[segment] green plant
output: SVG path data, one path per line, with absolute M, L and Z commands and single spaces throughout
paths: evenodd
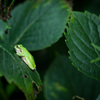
M 0 9 L 1 13 L 0 18 L 1 18 L 0 23 L 0 76 L 4 76 L 9 84 L 6 83 L 5 89 L 3 89 L 5 83 L 3 78 L 0 79 L 0 100 L 9 100 L 12 98 L 12 94 L 16 91 L 19 91 L 18 88 L 24 93 L 27 100 L 31 100 L 38 99 L 40 100 L 45 98 L 47 100 L 73 100 L 77 99 L 82 100 L 86 99 L 87 100 L 99 100 L 100 86 L 99 85 L 100 83 L 96 80 L 100 80 L 100 59 L 98 60 L 96 59 L 100 58 L 100 50 L 98 49 L 100 45 L 100 17 L 87 11 L 83 12 L 73 11 L 72 10 L 67 1 L 63 0 L 27 0 L 20 4 L 15 6 L 12 10 L 7 8 L 11 8 L 15 0 L 12 0 L 10 6 L 7 6 L 8 2 L 7 0 L 4 0 L 4 3 L 7 10 L 3 10 L 3 5 Z M 32 70 L 23 62 L 21 58 L 17 56 L 14 47 L 17 44 L 21 44 L 30 51 L 34 58 L 36 62 L 36 70 Z M 17 100 L 20 98 L 14 98 Z M 12 17 L 10 19 L 10 14 Z M 66 41 L 64 41 L 66 37 Z M 22 99 L 26 98 L 22 97 Z M 10 13 L 11 10 L 11 14 Z

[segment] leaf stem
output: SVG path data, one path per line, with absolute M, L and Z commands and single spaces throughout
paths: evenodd
M 16 0 L 12 0 L 11 5 L 10 3 L 9 9 L 10 9 L 15 1 Z

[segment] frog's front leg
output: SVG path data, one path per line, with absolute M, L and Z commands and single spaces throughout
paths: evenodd
M 22 57 L 26 56 L 22 53 L 18 53 L 17 51 L 17 55 L 21 57 Z

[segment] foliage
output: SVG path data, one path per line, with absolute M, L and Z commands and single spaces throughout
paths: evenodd
M 98 95 L 100 92 L 99 88 L 100 88 L 99 82 L 90 78 L 87 77 L 82 74 L 73 67 L 70 60 L 65 56 L 61 55 L 59 56 L 55 59 L 46 73 L 44 80 L 45 92 L 45 96 L 47 100 L 62 100 L 60 99 L 67 100 L 72 100 L 72 96 L 74 99 L 74 96 L 81 96 L 81 98 L 85 98 L 87 100 L 91 100 L 92 97 L 92 100 L 96 100 L 95 99 Z M 93 87 L 94 84 L 97 87 Z M 91 97 L 92 92 L 93 94 Z M 91 89 L 92 87 L 92 91 Z
M 100 78 L 100 74 L 99 76 L 100 70 L 100 62 L 89 63 L 92 61 L 90 60 L 92 60 L 99 56 L 100 52 L 94 49 L 92 45 L 90 44 L 92 43 L 98 45 L 100 44 L 100 39 L 99 34 L 100 36 L 100 30 L 99 26 L 100 22 L 100 18 L 95 15 L 91 14 L 88 12 L 82 13 L 78 12 L 74 12 L 73 11 L 72 16 L 69 23 L 68 24 L 69 26 L 67 28 L 68 33 L 67 34 L 65 33 L 66 38 L 67 38 L 66 42 L 69 48 L 70 59 L 71 59 L 73 63 L 78 69 L 79 70 L 84 73 L 91 77 L 95 77 L 94 78 L 99 80 Z
M 13 82 L 14 83 L 24 92 L 27 99 L 28 100 L 35 99 L 37 93 L 41 91 L 42 85 L 40 77 L 37 71 L 29 69 L 27 66 L 16 54 L 13 47 L 16 44 L 23 44 L 29 50 L 37 50 L 42 49 L 49 46 L 58 40 L 62 35 L 62 33 L 66 25 L 66 20 L 67 22 L 70 13 L 66 9 L 70 7 L 69 6 L 59 0 L 59 2 L 55 0 L 55 1 L 46 0 L 42 2 L 40 1 L 25 1 L 24 3 L 17 6 L 13 9 L 12 14 L 11 12 L 12 17 L 8 22 L 8 23 L 11 28 L 11 31 L 10 29 L 7 35 L 6 33 L 4 39 L 0 45 L 0 62 L 1 60 L 0 67 L 0 75 L 6 76 L 5 77 L 9 83 Z M 2 30 L 3 31 L 5 30 L 5 26 L 1 26 L 3 27 Z M 36 89 L 37 88 L 35 91 L 35 87 L 32 85 L 36 85 Z M 57 24 L 59 24 L 62 26 L 57 26 Z M 54 20 L 51 19 L 53 18 Z
M 100 96 L 100 66 L 100 16 L 89 12 L 92 9 L 94 0 L 91 1 L 91 4 L 87 4 L 82 6 L 82 10 L 84 9 L 89 11 L 82 12 L 72 10 L 72 8 L 77 9 L 76 5 L 70 0 L 24 0 L 20 1 L 14 0 L 3 0 L 5 1 L 0 0 L 0 77 L 1 75 L 0 82 L 0 100 L 26 100 L 41 100 L 77 100 L 75 99 L 82 100 L 99 100 Z M 16 53 L 13 46 L 17 44 L 22 44 L 34 57 L 36 64 L 36 70 L 31 70 Z M 98 10 L 92 11 L 98 14 L 100 10 L 98 6 Z M 95 8 L 96 1 L 94 6 Z

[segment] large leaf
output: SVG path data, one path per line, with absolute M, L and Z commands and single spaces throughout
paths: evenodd
M 72 66 L 71 61 L 67 58 L 69 57 L 63 56 L 58 56 L 51 65 L 47 72 L 46 73 L 44 79 L 44 92 L 46 99 L 47 100 L 72 100 L 72 98 L 84 98 L 86 100 L 95 100 L 100 92 L 100 82 L 97 81 L 91 78 L 85 76 L 81 73 L 79 71 L 78 72 L 76 68 Z M 80 100 L 82 99 L 78 99 L 76 100 Z
M 94 48 L 91 44 L 91 43 L 96 45 L 100 46 L 100 18 L 95 15 L 88 12 L 83 13 L 77 12 L 73 12 L 71 18 L 70 22 L 68 23 L 67 32 L 66 34 L 65 32 L 66 39 L 66 43 L 69 49 L 70 58 L 73 63 L 78 69 L 79 70 L 87 75 L 96 79 L 100 80 L 100 61 L 92 63 L 90 63 L 91 61 L 99 56 L 100 56 L 100 52 Z
M 4 39 L 4 35 L 6 28 L 7 30 L 7 25 L 4 21 L 0 20 L 0 39 L 3 40 Z
M 64 1 L 60 0 L 44 0 L 43 2 L 39 2 L 42 0 L 28 0 L 21 4 L 14 8 L 14 9 L 12 12 L 12 17 L 9 21 L 9 25 L 11 26 L 11 30 L 9 30 L 8 34 L 5 34 L 5 40 L 1 43 L 0 41 L 0 76 L 5 76 L 5 77 L 9 83 L 13 82 L 14 83 L 24 92 L 27 99 L 28 100 L 34 100 L 36 96 L 36 95 L 41 89 L 42 84 L 38 73 L 36 70 L 32 71 L 16 54 L 13 47 L 16 44 L 20 43 L 24 45 L 27 49 L 32 50 L 42 49 L 49 46 L 58 40 L 62 35 L 62 33 L 64 29 L 69 16 L 69 12 L 66 10 L 70 7 Z M 38 88 L 35 90 L 36 86 Z
M 40 91 L 41 89 L 42 84 L 39 76 L 36 70 L 32 70 L 18 57 L 14 51 L 14 49 L 8 45 L 4 44 L 0 44 L 0 76 L 3 76 L 1 75 L 5 76 L 5 77 L 8 81 L 9 83 L 13 82 L 14 83 L 25 93 L 27 100 L 34 100 L 36 96 L 36 93 Z M 38 91 L 36 90 L 35 90 L 34 86 L 37 87 Z
M 9 25 L 13 28 L 11 29 L 13 30 L 9 31 L 9 36 L 7 38 L 8 40 L 6 41 L 13 45 L 21 43 L 22 44 L 30 50 L 35 50 L 42 49 L 49 46 L 54 43 L 61 37 L 69 17 L 70 11 L 67 10 L 70 9 L 66 2 L 65 2 L 61 0 L 42 0 L 44 2 L 40 2 L 41 0 L 28 0 L 22 4 L 18 5 L 12 12 L 12 17 L 9 21 Z

